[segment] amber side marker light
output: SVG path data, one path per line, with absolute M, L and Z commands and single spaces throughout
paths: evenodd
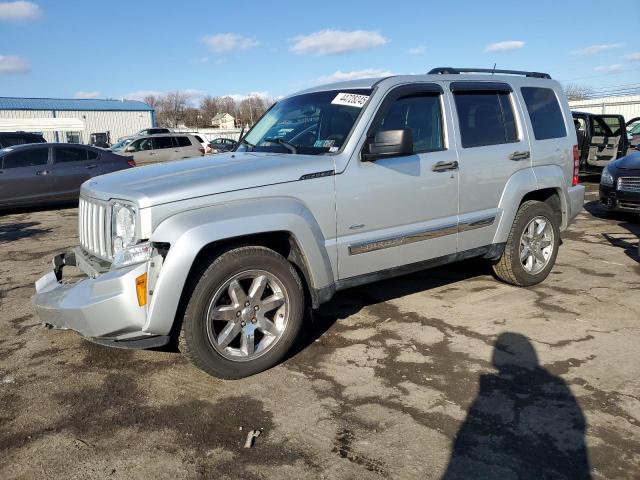
M 136 290 L 139 306 L 143 306 L 147 304 L 147 273 L 143 273 L 143 274 L 137 277 L 135 282 L 136 284 Z

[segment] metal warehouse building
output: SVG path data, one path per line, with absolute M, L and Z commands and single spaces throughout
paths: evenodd
M 596 98 L 591 99 L 570 101 L 569 103 L 572 110 L 596 114 L 616 114 L 623 115 L 627 121 L 640 115 L 640 95 L 629 95 L 627 96 L 619 96 Z
M 132 134 L 142 129 L 155 126 L 155 110 L 145 103 L 139 101 L 123 100 L 31 98 L 0 97 L 0 131 L 18 131 L 41 132 L 48 142 L 89 143 L 91 133 L 109 132 L 113 143 L 120 137 Z

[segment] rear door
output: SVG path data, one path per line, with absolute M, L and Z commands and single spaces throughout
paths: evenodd
M 50 199 L 54 196 L 53 179 L 51 172 L 49 147 L 41 147 L 27 148 L 11 151 L 1 158 L 0 171 L 0 203 L 7 204 L 36 203 Z
M 181 153 L 177 147 L 177 143 L 174 143 L 174 138 L 170 136 L 158 136 L 153 138 L 153 142 L 154 150 L 156 154 L 155 161 L 161 162 L 173 160 L 180 157 Z
M 522 126 L 524 123 L 510 84 L 500 82 L 470 81 L 457 81 L 450 84 L 450 88 L 459 128 L 456 128 L 456 139 L 459 161 L 460 192 L 459 197 L 459 221 L 458 248 L 460 252 L 486 246 L 491 244 L 498 225 L 501 213 L 498 207 L 502 193 L 508 180 L 519 170 L 530 168 L 531 164 L 529 140 Z
M 99 174 L 98 156 L 92 150 L 91 160 L 89 160 L 88 149 L 81 146 L 69 145 L 67 146 L 57 146 L 53 147 L 53 156 L 52 175 L 54 179 L 54 187 L 58 195 L 70 200 L 78 197 L 81 184 L 93 176 Z

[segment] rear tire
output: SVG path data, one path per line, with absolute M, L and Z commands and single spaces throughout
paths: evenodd
M 560 241 L 560 232 L 557 217 L 549 205 L 539 201 L 531 200 L 523 202 L 516 215 L 503 254 L 493 265 L 493 271 L 498 278 L 507 283 L 518 286 L 530 286 L 542 282 L 549 274 L 555 262 Z
M 294 268 L 283 256 L 265 247 L 250 246 L 230 250 L 216 258 L 188 288 L 191 293 L 184 315 L 179 340 L 180 351 L 197 367 L 211 375 L 227 379 L 236 379 L 249 376 L 274 366 L 284 358 L 294 342 L 300 330 L 304 312 L 304 297 L 302 283 Z

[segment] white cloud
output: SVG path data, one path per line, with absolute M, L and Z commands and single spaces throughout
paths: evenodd
M 427 47 L 420 45 L 422 46 L 418 46 L 410 48 L 407 50 L 407 54 L 412 55 L 419 55 L 425 53 Z
M 623 65 L 621 64 L 615 64 L 611 65 L 594 67 L 594 71 L 604 73 L 608 73 L 615 72 L 619 71 L 623 69 Z
M 640 61 L 640 52 L 636 52 L 629 54 L 624 56 L 624 57 L 626 60 L 635 61 Z
M 366 31 L 360 30 L 350 31 L 346 31 L 327 29 L 304 36 L 298 36 L 292 39 L 293 43 L 291 47 L 291 51 L 297 54 L 330 55 L 369 49 L 386 44 L 389 41 L 376 31 Z
M 270 99 L 271 97 L 267 91 L 257 91 L 253 92 L 250 92 L 246 94 L 232 94 L 222 95 L 222 97 L 231 97 L 234 101 L 239 102 L 246 99 L 250 97 L 259 97 L 263 99 Z
M 252 38 L 245 37 L 236 33 L 219 33 L 217 34 L 204 36 L 202 40 L 211 50 L 217 53 L 222 53 L 237 50 L 244 50 L 252 48 L 260 44 L 258 41 Z
M 22 58 L 18 56 L 10 55 L 0 55 L 0 74 L 8 74 L 25 73 L 30 70 L 28 62 Z
M 367 69 L 347 72 L 343 72 L 339 70 L 330 75 L 319 77 L 316 82 L 320 84 L 362 79 L 363 78 L 369 78 L 384 77 L 392 75 L 394 74 L 388 70 L 371 68 Z
M 100 96 L 101 92 L 97 91 L 77 91 L 74 96 L 74 98 L 79 99 L 92 99 L 97 98 Z
M 123 98 L 125 99 L 142 101 L 145 97 L 149 96 L 153 96 L 157 97 L 166 94 L 162 91 L 150 90 L 138 90 L 124 95 Z
M 619 48 L 623 46 L 622 44 L 601 44 L 599 45 L 594 45 L 573 51 L 572 54 L 580 56 L 590 56 L 606 51 L 613 49 Z
M 525 42 L 517 40 L 512 40 L 508 41 L 503 41 L 494 43 L 487 45 L 484 51 L 487 52 L 503 52 L 515 50 L 523 48 L 525 44 Z
M 41 11 L 38 5 L 27 1 L 15 1 L 11 2 L 0 2 L 0 20 L 10 21 L 31 20 L 38 18 L 41 14 Z

